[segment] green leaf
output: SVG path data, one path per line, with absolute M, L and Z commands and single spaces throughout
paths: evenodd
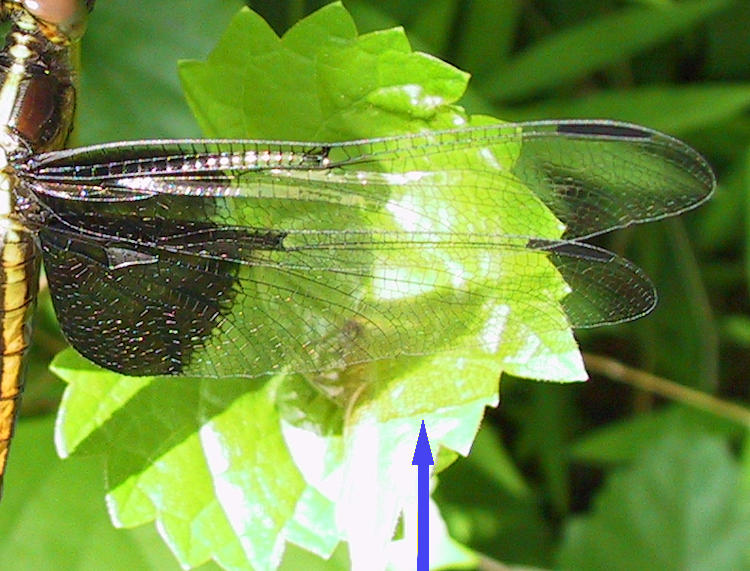
M 308 551 L 299 548 L 294 545 L 290 545 L 286 552 L 280 568 L 283 571 L 295 571 L 300 569 L 304 569 L 308 571 L 349 571 L 352 567 L 345 549 L 343 545 L 328 559 L 321 558 Z
M 747 184 L 743 162 L 739 155 L 734 162 L 735 167 L 721 177 L 721 191 L 719 200 L 712 200 L 697 220 L 698 226 L 691 234 L 692 241 L 700 253 L 716 253 L 731 247 L 741 233 L 745 223 L 746 195 Z M 736 273 L 730 265 L 721 263 L 719 267 L 725 270 L 727 275 L 739 275 L 743 273 L 741 268 L 737 268 Z M 744 143 L 735 143 L 730 140 L 723 142 L 732 147 L 732 152 L 738 151 Z M 711 276 L 716 274 L 710 267 L 706 273 Z M 731 124 L 736 124 L 735 120 L 731 120 Z
M 744 201 L 744 208 L 745 216 L 744 220 L 745 224 L 745 230 L 744 234 L 745 240 L 745 249 L 750 243 L 750 234 L 747 230 L 748 224 L 748 218 L 747 213 L 750 212 L 750 193 L 748 190 L 748 182 L 750 182 L 750 149 L 746 149 L 743 159 L 743 165 L 742 179 L 744 183 L 743 193 Z M 750 276 L 750 256 L 747 255 L 747 251 L 746 249 L 745 260 L 745 269 L 746 281 L 748 276 Z
M 395 522 L 375 522 L 398 514 L 413 498 L 412 486 L 392 486 L 393 481 L 406 481 L 414 474 L 410 461 L 414 444 L 403 431 L 415 427 L 416 418 L 426 418 L 435 440 L 467 453 L 485 406 L 497 401 L 482 395 L 493 392 L 496 382 L 484 365 L 480 367 L 486 388 L 475 393 L 457 379 L 452 392 L 429 395 L 443 413 L 426 414 L 418 387 L 425 381 L 416 370 L 408 378 L 416 383 L 410 394 L 394 380 L 392 390 L 400 392 L 397 400 L 387 389 L 358 414 L 378 414 L 387 420 L 351 422 L 353 433 L 345 442 L 340 435 L 320 436 L 284 423 L 275 412 L 276 385 L 272 381 L 250 390 L 246 379 L 201 381 L 197 379 L 128 378 L 97 368 L 68 349 L 55 360 L 54 371 L 70 383 L 59 413 L 56 440 L 64 452 L 106 453 L 109 509 L 118 526 L 131 527 L 158 519 L 162 534 L 182 565 L 196 566 L 212 558 L 225 567 L 245 566 L 244 560 L 259 569 L 276 567 L 287 539 L 327 558 L 342 537 L 339 528 L 344 528 L 349 542 L 371 544 L 374 531 L 389 532 L 378 540 L 387 544 Z M 110 406 L 109 387 L 119 388 L 137 381 L 139 390 L 117 410 Z M 100 426 L 91 421 L 82 426 L 72 421 L 101 403 Z M 420 373 L 433 382 L 446 365 L 437 360 Z M 378 498 L 376 503 L 366 505 L 362 497 Z M 476 362 L 466 366 L 469 379 Z M 299 477 L 303 471 L 308 487 Z M 474 426 L 465 422 L 473 416 Z
M 721 439 L 705 435 L 671 433 L 657 442 L 637 459 L 632 467 L 610 477 L 605 488 L 598 496 L 591 514 L 572 521 L 567 527 L 560 557 L 560 568 L 584 571 L 591 569 L 634 570 L 650 569 L 671 570 L 743 569 L 750 535 L 750 497 L 740 491 L 740 469 Z
M 485 425 L 477 435 L 472 448 L 472 453 L 466 462 L 467 466 L 473 466 L 472 470 L 478 475 L 482 474 L 492 481 L 494 485 L 515 497 L 522 498 L 530 495 L 530 490 L 521 473 L 514 463 L 509 452 L 503 445 L 501 435 L 489 425 Z
M 462 96 L 469 76 L 432 57 L 412 51 L 402 29 L 375 32 L 357 37 L 353 21 L 340 4 L 331 4 L 298 23 L 280 40 L 258 16 L 247 10 L 239 13 L 217 47 L 205 62 L 182 62 L 180 68 L 187 98 L 207 136 L 324 141 L 346 140 L 419 131 L 427 126 L 449 128 L 455 124 L 457 110 L 449 106 Z M 321 29 L 328 33 L 321 38 Z
M 744 315 L 732 314 L 725 316 L 720 324 L 722 336 L 732 343 L 746 349 L 750 346 L 750 318 Z
M 746 438 L 743 443 L 740 462 L 741 474 L 741 486 L 743 493 L 750 498 L 750 439 Z
M 581 78 L 591 72 L 628 58 L 673 37 L 715 14 L 730 4 L 729 0 L 692 0 L 658 7 L 646 8 L 638 6 L 624 9 L 617 13 L 601 17 L 556 34 L 534 45 L 512 60 L 489 81 L 483 90 L 487 97 L 496 100 L 518 99 Z
M 56 439 L 60 451 L 107 454 L 108 501 L 113 519 L 119 526 L 130 527 L 158 519 L 162 534 L 182 565 L 194 567 L 212 558 L 227 568 L 251 561 L 256 569 L 276 568 L 283 552 L 285 535 L 281 531 L 291 517 L 305 486 L 290 458 L 279 431 L 272 383 L 248 383 L 247 379 L 202 380 L 185 378 L 130 378 L 98 368 L 68 349 L 53 362 L 53 371 L 69 382 L 58 416 Z M 243 543 L 241 539 L 252 534 L 252 543 Z M 75 421 L 82 417 L 89 421 L 82 425 Z
M 451 31 L 455 24 L 456 18 L 462 7 L 462 3 L 455 0 L 431 0 L 433 1 L 419 3 L 415 8 L 415 14 L 409 29 L 410 33 L 429 41 L 430 53 L 442 54 L 450 47 Z
M 539 383 L 528 387 L 530 401 L 524 406 L 517 406 L 510 414 L 523 415 L 526 421 L 522 424 L 517 445 L 522 457 L 538 457 L 539 468 L 544 476 L 551 502 L 558 513 L 566 513 L 569 509 L 571 492 L 570 487 L 570 460 L 567 454 L 566 445 L 571 433 L 575 431 L 576 418 L 573 414 L 573 402 L 574 394 L 564 386 L 547 383 Z
M 643 228 L 634 239 L 633 250 L 640 251 L 642 268 L 657 282 L 663 285 L 663 291 L 660 297 L 660 310 L 645 325 L 653 339 L 670 339 L 674 344 L 673 350 L 665 351 L 652 343 L 645 346 L 644 351 L 657 370 L 666 377 L 708 392 L 713 391 L 718 384 L 719 368 L 718 360 L 719 352 L 717 329 L 704 282 L 704 278 L 698 270 L 696 257 L 681 220 L 671 220 L 659 225 Z M 668 268 L 662 263 L 666 257 L 676 262 L 674 268 Z
M 750 3 L 744 2 L 733 2 L 731 7 L 713 19 L 705 37 L 706 47 L 705 64 L 707 77 L 729 79 L 747 77 L 747 63 L 750 59 L 750 43 L 746 41 L 747 23 L 750 19 Z

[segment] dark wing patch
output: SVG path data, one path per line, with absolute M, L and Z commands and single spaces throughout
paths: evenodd
M 234 271 L 230 264 L 200 260 L 201 267 L 189 267 L 161 253 L 157 262 L 111 267 L 106 244 L 98 240 L 45 228 L 40 233 L 44 262 L 55 307 L 66 337 L 84 356 L 105 367 L 129 375 L 180 374 L 185 363 L 193 352 L 200 351 L 202 342 L 213 331 L 223 306 L 229 305 L 234 294 Z
M 194 353 L 199 352 L 233 302 L 239 290 L 237 280 L 238 264 L 225 258 L 236 255 L 237 243 L 232 240 L 237 233 L 200 226 L 191 230 L 187 223 L 172 228 L 163 223 L 157 235 L 145 236 L 146 226 L 136 226 L 134 220 L 98 219 L 92 215 L 86 219 L 68 220 L 74 227 L 50 224 L 39 232 L 44 262 L 55 307 L 66 337 L 83 355 L 107 368 L 130 375 L 181 374 Z M 280 240 L 259 236 L 253 247 L 278 247 Z M 121 239 L 138 233 L 138 242 Z M 245 231 L 245 247 L 254 238 Z M 79 232 L 85 227 L 89 233 Z

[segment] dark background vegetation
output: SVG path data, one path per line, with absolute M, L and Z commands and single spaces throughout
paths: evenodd
M 579 334 L 583 351 L 601 357 L 590 359 L 588 383 L 559 385 L 503 377 L 501 407 L 490 412 L 471 456 L 443 472 L 435 495 L 454 537 L 485 555 L 484 568 L 497 568 L 498 563 L 589 569 L 750 569 L 750 457 L 746 443 L 750 412 L 746 407 L 749 395 L 750 319 L 748 301 L 747 216 L 750 188 L 750 3 L 744 1 L 590 0 L 381 0 L 345 2 L 363 32 L 403 24 L 415 48 L 449 61 L 473 75 L 464 107 L 508 120 L 584 117 L 618 119 L 643 124 L 684 139 L 705 155 L 718 173 L 719 188 L 711 203 L 678 219 L 629 229 L 607 239 L 607 246 L 641 265 L 653 279 L 661 297 L 654 314 L 635 323 Z M 173 71 L 178 58 L 203 57 L 222 30 L 203 26 L 203 12 L 220 8 L 221 2 L 186 2 L 170 37 L 113 37 L 101 0 L 84 50 L 84 70 L 110 87 L 97 90 L 84 75 L 84 100 L 80 115 L 80 141 L 87 142 L 151 136 L 191 136 L 199 133 L 186 112 L 172 110 L 180 96 L 175 73 L 166 80 L 156 68 L 130 69 L 133 61 L 165 60 Z M 64 343 L 54 329 L 49 303 L 43 302 L 25 409 L 26 415 L 50 418 L 62 388 L 46 370 L 46 362 Z M 92 502 L 92 528 L 112 542 L 113 554 L 137 544 L 142 563 L 161 568 L 170 560 L 151 530 L 130 532 L 135 539 L 109 539 L 99 494 Z M 325 2 L 249 2 L 280 33 Z M 131 3 L 146 30 L 154 20 L 174 17 L 161 3 Z M 97 568 L 94 561 L 77 561 L 77 568 Z M 36 562 L 28 547 L 29 569 Z M 149 84 L 149 98 L 138 97 Z

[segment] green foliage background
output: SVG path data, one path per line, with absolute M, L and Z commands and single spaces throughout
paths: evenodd
M 475 551 L 465 565 L 490 567 L 490 558 L 508 564 L 577 569 L 750 569 L 750 457 L 746 446 L 750 412 L 721 406 L 730 401 L 747 404 L 750 336 L 746 214 L 750 187 L 750 3 L 726 0 L 684 1 L 446 0 L 418 1 L 344 2 L 362 32 L 403 25 L 414 48 L 435 55 L 472 74 L 468 93 L 461 103 L 469 111 L 511 120 L 587 117 L 627 120 L 662 130 L 692 143 L 716 168 L 721 186 L 711 204 L 677 220 L 631 229 L 610 238 L 608 246 L 640 264 L 655 281 L 662 301 L 654 314 L 636 323 L 579 335 L 583 350 L 603 354 L 720 399 L 711 412 L 684 405 L 684 392 L 668 400 L 610 381 L 597 366 L 589 383 L 558 385 L 503 377 L 500 408 L 490 412 L 469 456 L 442 472 L 434 496 L 453 537 Z M 48 301 L 42 302 L 24 412 L 7 477 L 7 492 L 0 509 L 0 557 L 18 569 L 179 568 L 151 526 L 115 532 L 105 513 L 101 461 L 96 457 L 59 462 L 52 448 L 53 413 L 63 387 L 45 370 L 50 357 L 63 346 Z M 201 134 L 180 93 L 175 61 L 206 56 L 240 3 L 215 0 L 175 0 L 149 3 L 102 0 L 94 12 L 84 47 L 79 143 L 146 137 L 187 137 Z M 323 3 L 298 1 L 250 3 L 280 34 Z M 328 563 L 290 547 L 284 561 L 285 568 L 347 569 L 346 554 L 339 550 Z

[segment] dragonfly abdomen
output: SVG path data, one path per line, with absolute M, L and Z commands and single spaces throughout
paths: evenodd
M 40 262 L 39 252 L 32 235 L 11 222 L 0 230 L 0 491 L 11 438 L 20 403 L 25 365 L 25 357 L 31 342 L 31 320 L 33 316 L 38 285 Z M 9 222 L 6 218 L 3 222 Z

